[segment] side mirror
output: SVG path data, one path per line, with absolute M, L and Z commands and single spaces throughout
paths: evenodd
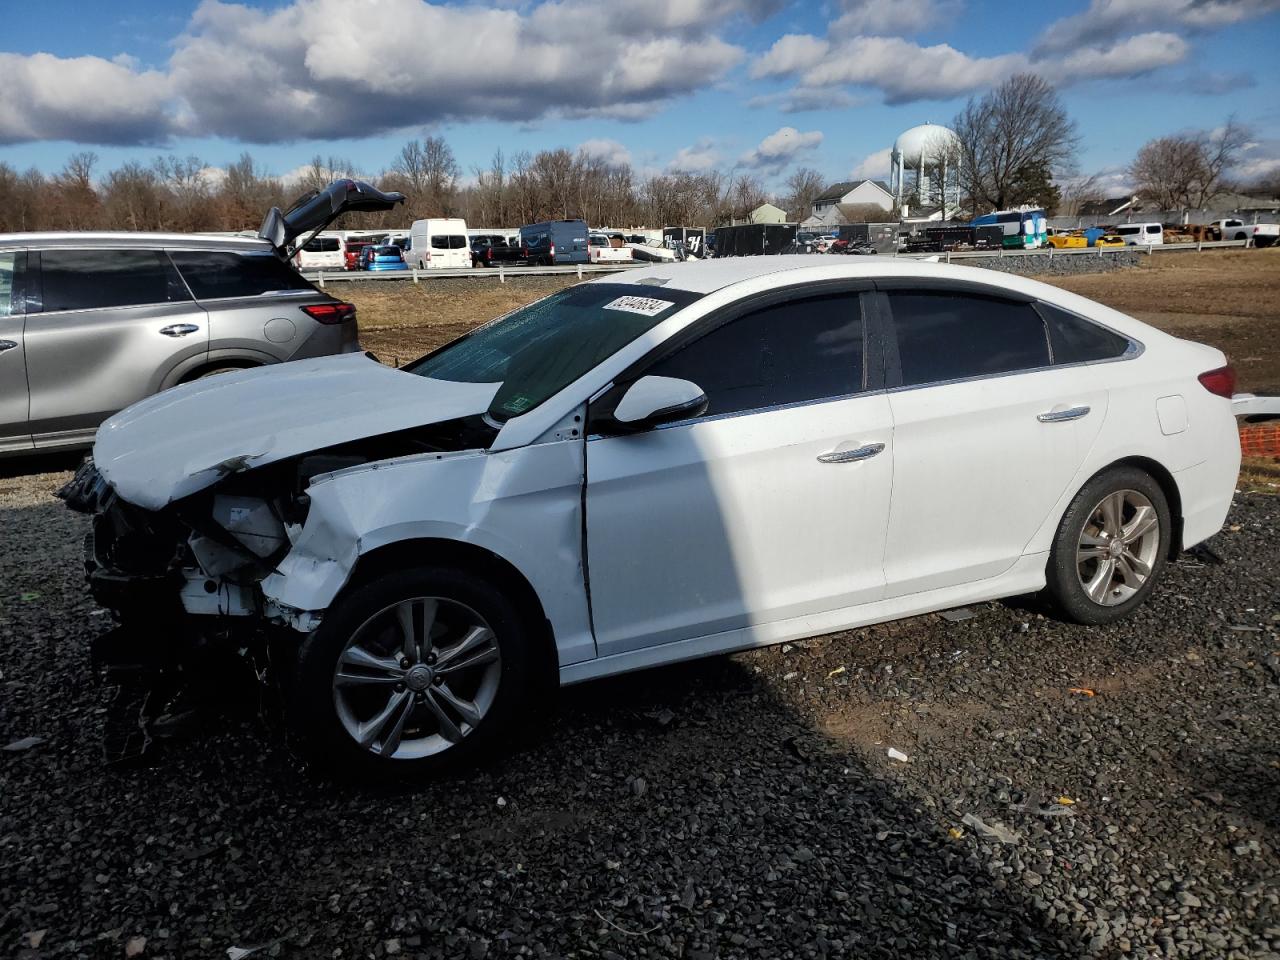
M 708 399 L 702 388 L 692 382 L 677 378 L 649 375 L 639 379 L 628 388 L 614 410 L 613 419 L 622 430 L 630 432 L 639 431 L 666 423 L 698 416 L 707 409 Z

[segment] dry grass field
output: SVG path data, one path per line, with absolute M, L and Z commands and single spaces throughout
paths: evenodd
M 1280 394 L 1280 248 L 1257 251 L 1224 251 L 1154 255 L 1136 269 L 1062 278 L 1048 278 L 1048 282 L 1099 301 L 1181 337 L 1203 341 L 1223 349 L 1237 369 L 1241 390 Z M 454 338 L 478 324 L 576 282 L 571 276 L 517 279 L 501 284 L 493 279 L 454 279 L 411 282 L 375 282 L 332 285 L 330 291 L 357 304 L 363 344 L 388 362 L 403 363 Z

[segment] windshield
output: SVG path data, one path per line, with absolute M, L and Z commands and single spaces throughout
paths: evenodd
M 647 331 L 702 296 L 696 293 L 634 284 L 586 283 L 562 291 L 501 317 L 402 369 L 418 375 L 446 381 L 501 384 L 487 412 L 501 422 L 530 411 Z

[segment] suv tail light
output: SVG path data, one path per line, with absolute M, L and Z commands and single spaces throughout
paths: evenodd
M 304 306 L 301 310 L 321 324 L 332 325 L 354 320 L 356 315 L 356 305 L 346 302 L 336 302 Z
M 1199 375 L 1197 380 L 1211 393 L 1229 399 L 1231 398 L 1235 390 L 1236 376 L 1234 369 L 1229 365 L 1205 372 Z

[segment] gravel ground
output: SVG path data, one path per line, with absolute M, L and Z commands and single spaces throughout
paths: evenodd
M 1051 256 L 1043 255 L 970 258 L 952 261 L 958 265 L 978 267 L 1009 273 L 1034 277 L 1040 279 L 1102 273 L 1139 266 L 1147 255 L 1131 251 L 1104 252 L 1100 255 L 1063 254 Z
M 266 945 L 262 957 L 684 957 L 1271 957 L 1280 954 L 1280 749 L 1274 732 L 1280 696 L 1280 498 L 1241 494 L 1215 547 L 1224 563 L 1186 557 L 1134 619 L 1106 629 L 1065 626 L 1020 603 L 981 605 L 960 622 L 933 616 L 568 689 L 550 726 L 472 775 L 407 791 L 359 791 L 313 780 L 292 757 L 274 725 L 253 715 L 218 721 L 190 741 L 171 743 L 147 769 L 106 770 L 97 758 L 105 694 L 86 665 L 85 644 L 107 619 L 85 596 L 78 564 L 83 522 L 49 497 L 65 474 L 0 475 L 0 632 L 4 645 L 0 745 L 41 737 L 34 747 L 0 753 L 0 956 L 226 957 L 228 948 Z

